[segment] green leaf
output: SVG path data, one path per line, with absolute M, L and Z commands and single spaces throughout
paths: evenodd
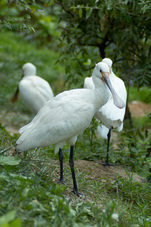
M 11 222 L 9 226 L 12 227 L 21 227 L 21 220 L 18 218 L 16 219 L 12 222 Z
M 5 148 L 7 149 L 0 150 L 0 155 L 1 155 L 9 150 L 11 148 Z
M 26 197 L 27 197 L 28 193 L 30 189 L 29 188 L 25 188 L 23 191 L 23 196 Z
M 0 217 L 0 225 L 1 227 L 3 225 L 4 227 L 4 223 L 6 227 L 6 223 L 7 223 L 14 220 L 15 218 L 16 212 L 17 211 L 13 210 L 4 215 Z
M 10 30 L 12 30 L 12 27 L 10 23 L 6 21 L 4 21 L 4 26 Z
M 18 165 L 20 163 L 21 159 L 19 157 L 7 156 L 0 156 L 0 165 Z
M 41 8 L 37 5 L 31 5 L 30 7 L 31 13 L 33 13 L 38 9 L 39 9 Z
M 86 8 L 86 18 L 87 20 L 90 16 L 93 10 L 92 8 L 88 8 L 87 10 Z
M 81 7 L 79 10 L 79 18 L 82 18 L 83 11 Z

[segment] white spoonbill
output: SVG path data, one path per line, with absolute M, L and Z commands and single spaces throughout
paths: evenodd
M 103 123 L 103 125 L 102 126 L 98 126 L 98 132 L 101 137 L 104 138 L 108 139 L 107 150 L 107 155 L 106 159 L 105 166 L 110 166 L 109 161 L 109 146 L 111 134 L 111 129 L 115 128 L 116 129 L 120 132 L 123 128 L 123 121 L 125 113 L 125 107 L 121 109 L 117 108 L 117 106 L 115 106 L 113 98 L 110 92 L 110 96 L 108 102 L 99 109 L 100 110 L 96 112 L 95 117 Z M 114 89 L 117 93 L 120 98 L 121 98 L 125 105 L 126 107 L 126 102 L 127 94 L 125 86 L 123 81 L 114 74 L 112 70 L 112 60 L 108 58 L 105 58 L 101 61 L 108 65 L 110 72 L 110 78 L 112 85 Z M 87 88 L 94 89 L 94 84 L 92 80 L 92 77 L 89 78 L 87 77 L 84 82 L 84 87 Z
M 22 69 L 23 75 L 18 87 L 14 95 L 11 100 L 13 103 L 17 101 L 19 92 L 20 92 L 20 94 L 24 103 L 28 109 L 32 112 L 37 113 L 42 106 L 48 101 L 52 98 L 54 97 L 52 90 L 48 82 L 40 77 L 38 76 L 36 76 L 36 68 L 33 64 L 29 63 L 27 63 L 23 65 Z
M 55 145 L 55 154 L 59 151 L 60 171 L 60 181 L 63 181 L 63 157 L 62 148 L 67 141 L 70 146 L 70 155 L 69 162 L 71 170 L 73 182 L 74 193 L 79 196 L 75 175 L 73 157 L 74 145 L 77 139 L 77 136 L 86 129 L 89 125 L 94 115 L 99 108 L 106 103 L 110 95 L 109 88 L 113 96 L 114 103 L 120 108 L 124 108 L 124 103 L 118 96 L 112 87 L 109 77 L 109 70 L 108 66 L 104 63 L 100 62 L 94 68 L 92 76 L 95 86 L 95 90 L 87 89 L 75 89 L 63 92 L 59 94 L 44 105 L 30 123 L 26 125 L 20 129 L 21 136 L 16 143 L 16 151 L 20 153 L 21 152 L 27 151 L 33 148 L 46 146 Z

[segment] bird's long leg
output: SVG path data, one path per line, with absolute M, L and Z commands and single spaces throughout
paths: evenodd
M 107 155 L 106 159 L 105 166 L 110 166 L 109 159 L 109 147 L 111 135 L 111 129 L 109 129 L 109 131 L 107 135 L 108 140 L 107 147 Z
M 74 168 L 73 154 L 74 146 L 70 146 L 70 155 L 69 162 L 72 175 L 73 182 L 74 192 L 77 196 L 79 196 L 79 192 L 78 192 L 76 180 Z
M 60 168 L 60 177 L 59 181 L 63 183 L 63 153 L 61 148 L 59 148 L 59 154 Z

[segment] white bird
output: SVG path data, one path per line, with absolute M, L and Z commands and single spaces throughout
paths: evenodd
M 70 155 L 69 162 L 71 170 L 72 176 L 73 181 L 74 193 L 79 196 L 75 175 L 74 168 L 73 155 L 74 145 L 77 139 L 77 136 L 86 129 L 89 125 L 94 115 L 99 108 L 107 102 L 110 94 L 109 89 L 111 90 L 113 97 L 114 102 L 119 108 L 123 108 L 124 104 L 118 96 L 112 87 L 109 77 L 109 70 L 108 66 L 104 63 L 100 62 L 94 68 L 92 76 L 95 86 L 95 90 L 87 89 L 75 89 L 63 92 L 58 95 L 45 104 L 39 111 L 30 123 L 26 125 L 20 129 L 21 136 L 16 143 L 16 151 L 20 153 L 21 152 L 27 151 L 33 148 L 46 146 L 55 145 L 55 154 L 59 151 L 60 171 L 60 181 L 63 182 L 63 156 L 62 149 L 65 143 L 68 142 L 70 146 Z
M 53 92 L 48 82 L 40 77 L 38 76 L 36 76 L 36 68 L 33 64 L 29 63 L 27 63 L 23 65 L 22 69 L 23 75 L 18 87 L 14 95 L 11 100 L 13 103 L 17 101 L 19 92 L 24 103 L 28 109 L 32 112 L 37 113 L 42 106 L 48 101 L 52 98 L 54 97 Z
M 121 109 L 117 108 L 114 104 L 114 101 L 110 92 L 110 96 L 108 102 L 99 109 L 100 110 L 96 112 L 95 117 L 103 123 L 103 126 L 98 126 L 97 130 L 98 130 L 99 135 L 103 138 L 104 138 L 108 139 L 107 150 L 107 156 L 105 164 L 105 166 L 110 166 L 109 159 L 109 146 L 111 134 L 111 129 L 116 129 L 120 132 L 123 128 L 123 121 L 125 113 L 125 107 Z M 125 105 L 126 107 L 126 102 L 127 94 L 125 86 L 123 81 L 114 74 L 112 70 L 112 60 L 108 58 L 105 58 L 101 61 L 108 65 L 110 72 L 110 78 L 112 85 L 114 89 L 117 93 L 120 98 L 121 98 Z M 87 88 L 94 89 L 94 85 L 92 79 L 92 77 L 89 78 L 87 77 L 84 82 L 84 87 Z

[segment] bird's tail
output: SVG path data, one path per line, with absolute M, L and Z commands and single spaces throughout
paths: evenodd
M 25 130 L 27 131 L 23 131 L 23 132 L 17 141 L 16 140 L 15 150 L 17 153 L 21 153 L 37 147 L 39 147 L 38 144 L 39 143 L 35 144 L 35 138 L 34 138 L 35 136 L 33 131 L 34 131 L 33 129 L 32 133 L 30 130 Z

